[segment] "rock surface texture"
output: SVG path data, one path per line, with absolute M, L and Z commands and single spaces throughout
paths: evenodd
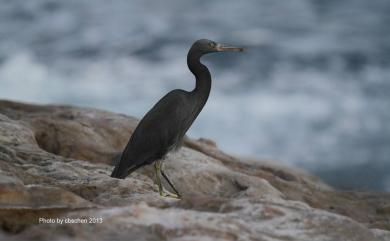
M 390 240 L 390 194 L 366 192 L 346 192 L 336 191 L 308 173 L 294 168 L 280 166 L 275 163 L 234 157 L 221 152 L 212 141 L 186 139 L 182 149 L 166 157 L 166 171 L 183 196 L 182 200 L 161 198 L 157 191 L 151 166 L 142 168 L 123 180 L 111 178 L 112 161 L 123 148 L 137 123 L 136 118 L 95 109 L 61 106 L 39 106 L 0 100 L 0 225 L 0 240 L 184 240 L 188 241 L 213 240 L 254 240 L 262 241 L 281 240 L 314 241 L 318 240 L 361 241 Z

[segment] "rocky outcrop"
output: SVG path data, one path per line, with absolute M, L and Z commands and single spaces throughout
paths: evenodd
M 0 101 L 0 222 L 2 226 L 0 240 L 153 240 L 268 240 L 390 240 L 390 194 L 366 192 L 343 192 L 334 190 L 316 178 L 301 170 L 283 166 L 270 162 L 233 157 L 220 151 L 212 141 L 186 139 L 183 148 L 167 156 L 166 171 L 183 196 L 182 200 L 162 198 L 157 193 L 151 166 L 142 168 L 123 180 L 111 178 L 112 161 L 123 148 L 137 123 L 136 118 L 94 109 L 63 106 L 39 106 L 6 101 Z

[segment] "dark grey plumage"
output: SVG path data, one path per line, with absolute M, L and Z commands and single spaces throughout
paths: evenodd
M 145 165 L 151 164 L 158 160 L 162 160 L 167 153 L 176 148 L 180 147 L 183 137 L 198 115 L 204 106 L 209 96 L 211 85 L 211 77 L 207 67 L 203 65 L 200 61 L 201 56 L 208 53 L 227 51 L 242 51 L 242 49 L 216 43 L 210 40 L 202 39 L 195 42 L 192 46 L 187 56 L 187 63 L 190 70 L 195 76 L 196 80 L 196 86 L 193 91 L 188 91 L 177 89 L 170 92 L 157 102 L 147 114 L 143 117 L 134 131 L 127 145 L 121 155 L 110 177 L 120 178 L 124 178 L 137 169 Z M 177 192 L 164 173 L 162 172 L 163 177 L 166 179 L 173 189 Z

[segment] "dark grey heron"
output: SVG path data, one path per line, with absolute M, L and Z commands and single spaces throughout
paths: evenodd
M 154 163 L 155 174 L 160 196 L 180 198 L 180 194 L 168 178 L 164 172 L 162 161 L 168 152 L 180 147 L 184 136 L 186 132 L 195 120 L 207 101 L 210 92 L 211 84 L 211 76 L 207 67 L 200 62 L 200 58 L 206 54 L 215 52 L 236 51 L 243 51 L 243 48 L 234 47 L 205 39 L 201 39 L 196 41 L 189 50 L 187 57 L 187 65 L 196 78 L 196 85 L 193 91 L 187 91 L 179 89 L 175 89 L 167 94 L 155 104 L 149 112 L 143 117 L 134 131 L 128 143 L 117 162 L 113 171 L 111 177 L 123 179 L 142 166 Z M 164 178 L 175 193 L 174 194 L 164 189 L 161 183 L 160 175 Z

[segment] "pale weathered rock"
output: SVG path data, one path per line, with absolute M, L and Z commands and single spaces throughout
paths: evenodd
M 254 240 L 390 240 L 390 203 L 390 195 L 382 193 L 346 192 L 336 191 L 304 171 L 281 166 L 275 163 L 237 158 L 221 152 L 212 141 L 204 139 L 197 141 L 186 138 L 182 149 L 167 156 L 165 163 L 167 173 L 183 195 L 180 201 L 162 198 L 157 193 L 151 166 L 140 169 L 124 180 L 109 177 L 112 161 L 124 146 L 138 121 L 134 118 L 95 109 L 60 106 L 38 106 L 0 100 L 0 222 L 3 228 L 0 239 L 23 240 L 75 240 Z M 103 223 L 79 224 L 39 223 L 39 218 L 57 218 L 70 221 L 80 221 L 94 217 L 93 221 L 103 221 Z

